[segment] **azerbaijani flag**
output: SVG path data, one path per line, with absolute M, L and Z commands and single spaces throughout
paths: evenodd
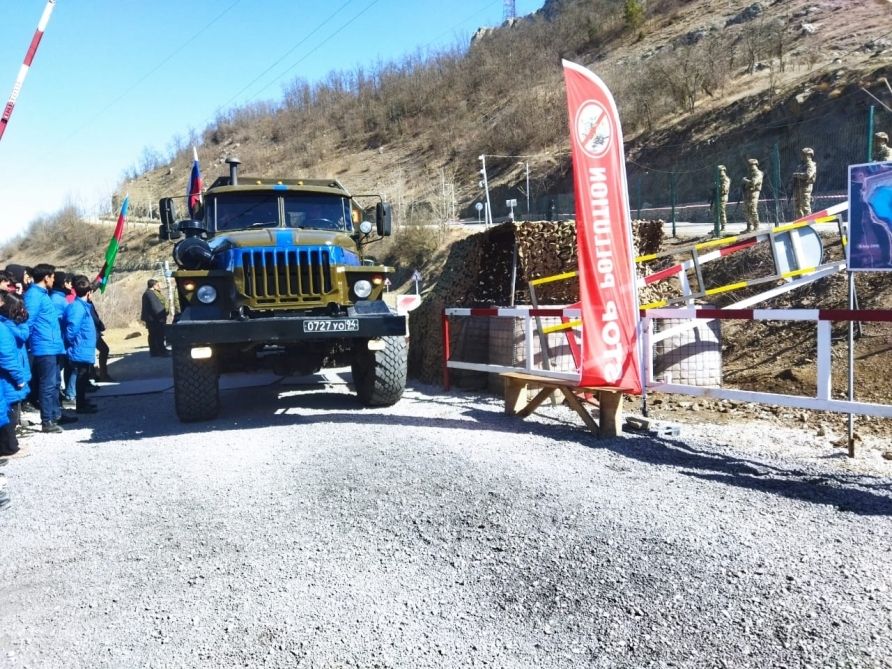
M 197 154 L 197 149 L 193 146 L 193 164 L 187 188 L 186 196 L 190 218 L 194 218 L 199 206 L 202 201 L 202 181 L 200 173 L 199 162 Z
M 100 291 L 104 294 L 108 281 L 109 277 L 114 267 L 124 229 L 125 221 L 129 205 L 129 195 L 124 199 L 112 238 L 110 240 L 106 252 L 104 265 L 95 280 L 99 283 Z

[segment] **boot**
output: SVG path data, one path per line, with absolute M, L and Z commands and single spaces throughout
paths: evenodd
M 107 365 L 107 361 L 100 358 L 98 362 L 98 372 L 95 376 L 96 380 L 102 382 L 113 382 L 114 380 L 108 373 Z

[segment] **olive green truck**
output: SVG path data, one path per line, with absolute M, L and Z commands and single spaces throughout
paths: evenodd
M 281 375 L 315 373 L 330 359 L 349 360 L 357 397 L 366 406 L 394 405 L 402 396 L 406 382 L 407 350 L 407 316 L 389 307 L 383 299 L 393 268 L 376 264 L 365 256 L 366 247 L 391 233 L 391 206 L 377 198 L 373 225 L 356 199 L 370 196 L 352 196 L 337 180 L 238 177 L 239 160 L 229 159 L 229 175 L 217 179 L 206 191 L 196 216 L 177 222 L 173 198 L 161 198 L 160 238 L 177 242 L 173 250 L 179 314 L 165 332 L 171 346 L 176 414 L 182 422 L 216 418 L 220 409 L 219 379 L 222 372 L 270 369 Z

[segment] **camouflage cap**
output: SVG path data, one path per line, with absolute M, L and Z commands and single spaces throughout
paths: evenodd
M 801 151 L 802 154 L 814 156 L 814 152 L 813 149 L 808 147 L 804 147 Z
M 884 141 L 888 141 L 888 136 L 886 132 L 879 132 L 875 133 L 875 139 L 880 139 Z
M 752 158 L 751 158 L 746 161 L 751 165 L 758 165 L 758 159 Z

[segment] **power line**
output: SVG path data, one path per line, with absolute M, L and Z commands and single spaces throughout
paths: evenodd
M 247 101 L 250 102 L 255 100 L 272 85 L 280 81 L 289 72 L 312 55 L 328 42 L 332 38 L 338 34 L 357 20 L 381 0 L 373 0 L 367 6 L 324 38 L 321 42 L 311 49 L 279 75 L 278 77 L 262 88 L 252 97 Z
M 256 95 L 249 99 L 249 101 L 255 101 L 258 96 L 283 77 L 320 48 L 329 40 L 358 19 L 369 10 L 373 6 L 379 2 L 379 0 L 373 0 L 370 4 L 330 34 L 319 44 L 294 63 L 287 69 L 275 80 L 259 91 Z M 450 28 L 428 42 L 425 46 L 431 46 L 443 36 L 451 32 L 456 28 L 495 5 L 500 0 L 493 0 L 455 24 Z M 275 63 L 281 62 L 284 57 Z M 318 31 L 314 30 L 314 33 Z
M 494 0 L 486 4 L 478 10 L 461 20 L 445 31 L 442 32 L 431 40 L 425 45 L 429 47 L 446 35 L 449 34 L 458 27 L 462 25 L 471 19 L 483 13 L 487 10 L 491 8 L 499 2 L 499 0 Z
M 319 24 L 302 39 L 264 70 L 224 103 L 218 107 L 218 111 L 233 102 L 243 93 L 266 74 L 307 41 L 320 30 L 348 5 L 354 0 L 347 0 Z
M 206 31 L 237 5 L 242 1 L 234 0 L 231 4 L 175 49 L 144 75 L 98 111 L 92 114 L 81 126 L 57 143 L 56 147 L 67 142 L 93 123 L 98 118 L 116 104 L 125 98 L 150 77 L 176 56 L 188 47 L 202 34 Z

